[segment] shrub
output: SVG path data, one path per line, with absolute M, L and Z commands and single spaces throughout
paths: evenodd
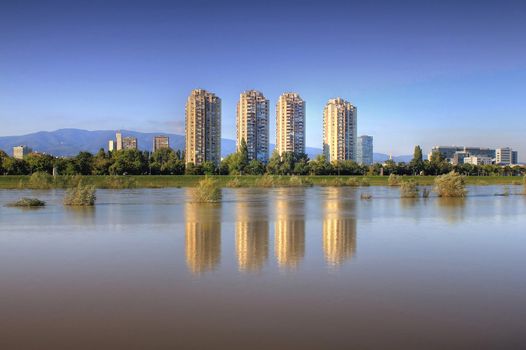
M 360 182 L 357 178 L 353 177 L 351 177 L 346 181 L 346 185 L 349 186 L 351 186 L 355 187 L 360 186 Z
M 369 179 L 368 179 L 364 177 L 360 179 L 360 186 L 366 186 L 364 187 L 370 186 L 370 184 Z
M 237 188 L 242 187 L 242 183 L 238 176 L 234 177 L 234 178 L 227 182 L 226 187 L 233 188 Z
M 295 187 L 312 186 L 312 182 L 309 180 L 303 177 L 294 175 L 295 176 L 290 177 L 288 185 L 291 186 Z
M 526 177 L 525 175 L 523 182 L 523 194 L 526 194 Z
M 361 193 L 360 198 L 363 200 L 368 200 L 372 199 L 372 195 L 369 193 Z
M 450 172 L 450 173 L 439 176 L 435 178 L 434 183 L 434 190 L 438 195 L 440 197 L 464 197 L 467 192 L 465 188 L 465 181 L 464 177 L 459 174 L 454 172 Z
M 394 174 L 390 174 L 388 180 L 388 185 L 391 186 L 399 186 L 401 181 L 401 180 L 400 176 Z
M 15 202 L 13 202 L 8 204 L 8 206 L 13 207 L 41 207 L 45 206 L 46 203 L 36 198 L 22 198 Z
M 205 178 L 200 181 L 196 187 L 192 189 L 192 196 L 194 202 L 218 202 L 221 198 L 221 190 L 218 181 L 217 181 L 210 177 L 206 176 Z
M 95 192 L 96 193 L 95 187 L 92 185 L 84 185 L 80 181 L 76 188 L 75 187 L 68 189 L 64 198 L 64 205 L 69 206 L 94 206 L 96 198 Z
M 54 180 L 53 181 L 53 176 L 46 172 L 34 172 L 30 177 L 27 187 L 33 189 L 48 189 L 53 188 Z
M 416 182 L 412 179 L 406 181 L 402 181 L 400 187 L 400 197 L 403 198 L 417 198 L 419 194 L 419 190 Z
M 277 181 L 275 177 L 271 175 L 266 174 L 262 176 L 255 181 L 255 186 L 258 187 L 274 187 L 277 183 Z

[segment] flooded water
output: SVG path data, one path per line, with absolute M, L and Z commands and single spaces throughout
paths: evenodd
M 97 207 L 83 210 L 62 207 L 62 191 L 0 191 L 0 349 L 386 349 L 525 349 L 526 341 L 526 195 L 493 196 L 504 191 L 499 187 L 473 187 L 467 199 L 400 199 L 397 188 L 310 188 L 276 189 L 224 189 L 221 204 L 194 204 L 185 189 L 98 191 Z M 2 206 L 23 196 L 35 196 L 49 202 L 46 208 L 27 210 Z M 372 200 L 360 200 L 360 192 L 372 193 Z

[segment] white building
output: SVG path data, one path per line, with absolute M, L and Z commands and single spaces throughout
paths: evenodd
M 324 109 L 324 113 L 323 122 L 324 126 L 323 131 L 323 151 L 325 156 L 328 161 L 357 160 L 356 156 L 357 136 L 357 109 L 351 103 L 340 98 L 329 100 Z
M 518 153 L 517 151 L 513 151 L 512 149 L 508 147 L 503 147 L 505 148 L 500 148 L 496 149 L 496 155 L 495 162 L 496 164 L 505 165 L 510 165 L 517 164 L 518 162 Z
M 463 164 L 480 165 L 488 165 L 493 163 L 493 159 L 489 157 L 481 156 L 469 156 L 463 158 Z
M 300 95 L 296 93 L 284 93 L 279 98 L 276 108 L 276 149 L 281 156 L 285 152 L 292 152 L 298 154 L 305 153 L 305 101 L 301 99 Z
M 237 150 L 240 151 L 241 142 L 243 139 L 246 143 L 248 152 L 248 159 L 252 160 L 256 159 L 264 163 L 268 162 L 269 140 L 269 102 L 260 91 L 250 90 L 240 94 L 240 99 L 237 105 L 237 136 L 236 140 Z

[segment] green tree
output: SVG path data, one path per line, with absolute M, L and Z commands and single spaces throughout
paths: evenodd
M 261 161 L 257 160 L 253 159 L 255 160 L 250 161 L 245 169 L 245 173 L 251 175 L 263 175 L 265 172 L 265 166 Z
M 29 168 L 27 163 L 25 160 L 17 159 L 16 159 L 12 157 L 8 157 L 3 159 L 2 165 L 4 173 L 8 175 L 27 175 L 29 172 Z
M 282 164 L 281 158 L 277 150 L 274 150 L 267 164 L 267 172 L 270 174 L 275 175 L 279 174 L 279 173 L 281 169 L 281 162 Z
M 52 172 L 54 160 L 53 156 L 45 154 L 35 153 L 31 153 L 25 157 L 30 173 L 39 172 L 46 172 L 51 174 Z
M 410 163 L 409 166 L 411 169 L 413 174 L 418 174 L 422 171 L 424 170 L 424 166 L 423 155 L 421 147 L 419 145 L 415 146 L 414 151 L 413 158 Z
M 93 166 L 94 158 L 92 154 L 88 152 L 81 152 L 75 157 L 76 173 L 82 175 L 91 175 L 93 171 Z
M 142 152 L 134 149 L 129 149 L 125 150 L 121 150 L 114 152 L 113 156 L 115 161 L 110 167 L 109 170 L 110 174 L 115 175 L 122 175 L 126 174 L 135 175 L 139 175 L 145 173 L 147 168 L 147 163 Z
M 97 175 L 108 175 L 110 174 L 110 170 L 109 170 L 114 161 L 114 160 L 111 153 L 110 152 L 106 153 L 103 149 L 100 149 L 98 153 L 96 155 L 93 160 L 92 167 L 92 174 Z

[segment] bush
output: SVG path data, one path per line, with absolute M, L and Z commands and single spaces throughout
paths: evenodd
M 265 174 L 255 181 L 255 186 L 258 187 L 274 187 L 278 183 L 277 179 L 273 176 L 271 175 Z
M 388 180 L 388 185 L 391 186 L 399 186 L 401 181 L 401 177 L 397 175 L 393 174 L 390 174 Z
M 94 206 L 96 198 L 95 192 L 96 193 L 95 187 L 92 185 L 84 185 L 80 181 L 76 188 L 75 187 L 68 189 L 64 198 L 64 205 L 69 206 Z
M 434 183 L 434 190 L 438 195 L 440 197 L 464 197 L 467 192 L 465 188 L 465 181 L 464 177 L 459 174 L 454 172 L 450 172 L 450 173 L 436 177 Z
M 217 181 L 210 177 L 206 176 L 205 178 L 200 181 L 196 187 L 192 189 L 192 196 L 194 202 L 218 202 L 221 198 L 221 190 L 218 181 Z
M 238 176 L 234 177 L 234 178 L 227 182 L 226 187 L 233 188 L 237 188 L 242 187 L 242 183 Z
M 290 177 L 288 185 L 291 186 L 295 187 L 312 186 L 312 182 L 307 179 L 303 177 L 294 175 L 295 176 Z
M 29 181 L 27 185 L 27 188 L 34 189 L 49 189 L 54 187 L 54 181 L 53 176 L 46 172 L 34 172 L 30 177 Z
M 360 186 L 364 186 L 365 187 L 370 186 L 370 183 L 368 178 L 364 177 L 360 179 Z
M 357 178 L 353 177 L 351 177 L 346 181 L 346 185 L 349 186 L 351 186 L 355 187 L 360 186 L 360 182 Z
M 21 198 L 21 199 L 15 202 L 11 203 L 8 204 L 9 207 L 41 207 L 45 206 L 46 203 L 36 198 Z
M 406 181 L 402 181 L 400 187 L 400 197 L 403 198 L 417 198 L 419 194 L 419 190 L 416 182 L 412 179 Z

